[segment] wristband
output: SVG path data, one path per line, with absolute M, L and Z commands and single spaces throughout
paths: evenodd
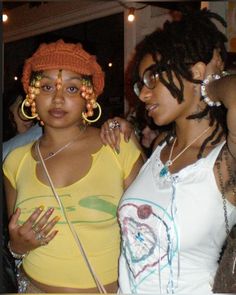
M 10 241 L 8 241 L 8 245 L 7 246 L 9 251 L 13 257 L 13 258 L 21 260 L 21 259 L 25 258 L 28 254 L 30 252 L 27 252 L 23 254 L 16 253 L 13 251 L 12 251 L 10 243 Z

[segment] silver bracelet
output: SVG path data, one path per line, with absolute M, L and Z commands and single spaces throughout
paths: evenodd
M 217 80 L 221 78 L 221 76 L 217 74 L 211 74 L 213 75 L 208 75 L 203 81 L 201 84 L 201 94 L 203 97 L 204 102 L 211 107 L 216 106 L 217 106 L 217 107 L 221 105 L 221 102 L 219 101 L 212 101 L 208 96 L 206 90 L 206 85 L 208 85 L 210 81 Z
M 216 74 L 212 74 L 207 76 L 203 81 L 201 84 L 201 94 L 205 103 L 209 106 L 212 107 L 217 106 L 215 107 L 219 107 L 221 104 L 221 102 L 219 101 L 212 101 L 208 96 L 206 91 L 206 87 L 211 81 L 220 79 L 221 78 L 229 74 L 225 71 L 221 71 L 223 72 L 220 75 Z
M 27 252 L 23 254 L 15 253 L 11 248 L 10 241 L 8 241 L 8 245 L 7 246 L 9 250 L 9 251 L 13 257 L 13 258 L 21 260 L 27 256 L 29 252 Z

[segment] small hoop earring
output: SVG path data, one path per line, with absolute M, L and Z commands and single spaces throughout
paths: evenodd
M 34 119 L 39 116 L 38 115 L 38 114 L 33 115 L 35 116 L 30 116 L 25 113 L 24 108 L 25 104 L 27 100 L 26 98 L 22 103 L 21 107 L 21 111 L 25 118 L 30 119 Z
M 99 114 L 98 115 L 96 119 L 91 120 L 86 117 L 85 112 L 82 112 L 82 116 L 85 121 L 89 123 L 93 123 L 97 121 L 98 121 L 101 116 L 102 110 L 101 112 L 101 107 L 97 101 L 96 103 L 96 107 L 94 108 L 98 107 Z

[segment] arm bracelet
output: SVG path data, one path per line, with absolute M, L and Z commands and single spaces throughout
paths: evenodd
M 21 260 L 21 259 L 25 258 L 28 254 L 30 252 L 27 252 L 23 254 L 16 253 L 12 251 L 10 243 L 10 241 L 8 241 L 8 245 L 7 246 L 9 251 L 13 257 L 13 258 Z

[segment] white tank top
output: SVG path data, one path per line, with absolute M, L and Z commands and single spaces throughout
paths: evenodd
M 207 156 L 186 167 L 177 173 L 163 177 L 159 175 L 163 165 L 160 159 L 160 153 L 165 144 L 158 146 L 150 158 L 144 165 L 136 179 L 125 193 L 120 203 L 118 214 L 122 232 L 122 239 L 121 254 L 119 264 L 119 293 L 126 294 L 132 293 L 153 294 L 211 294 L 212 283 L 216 269 L 220 251 L 226 237 L 225 222 L 222 197 L 216 183 L 213 168 L 216 159 L 225 142 L 223 142 L 213 149 Z M 230 228 L 236 223 L 236 207 L 227 201 L 227 212 Z

